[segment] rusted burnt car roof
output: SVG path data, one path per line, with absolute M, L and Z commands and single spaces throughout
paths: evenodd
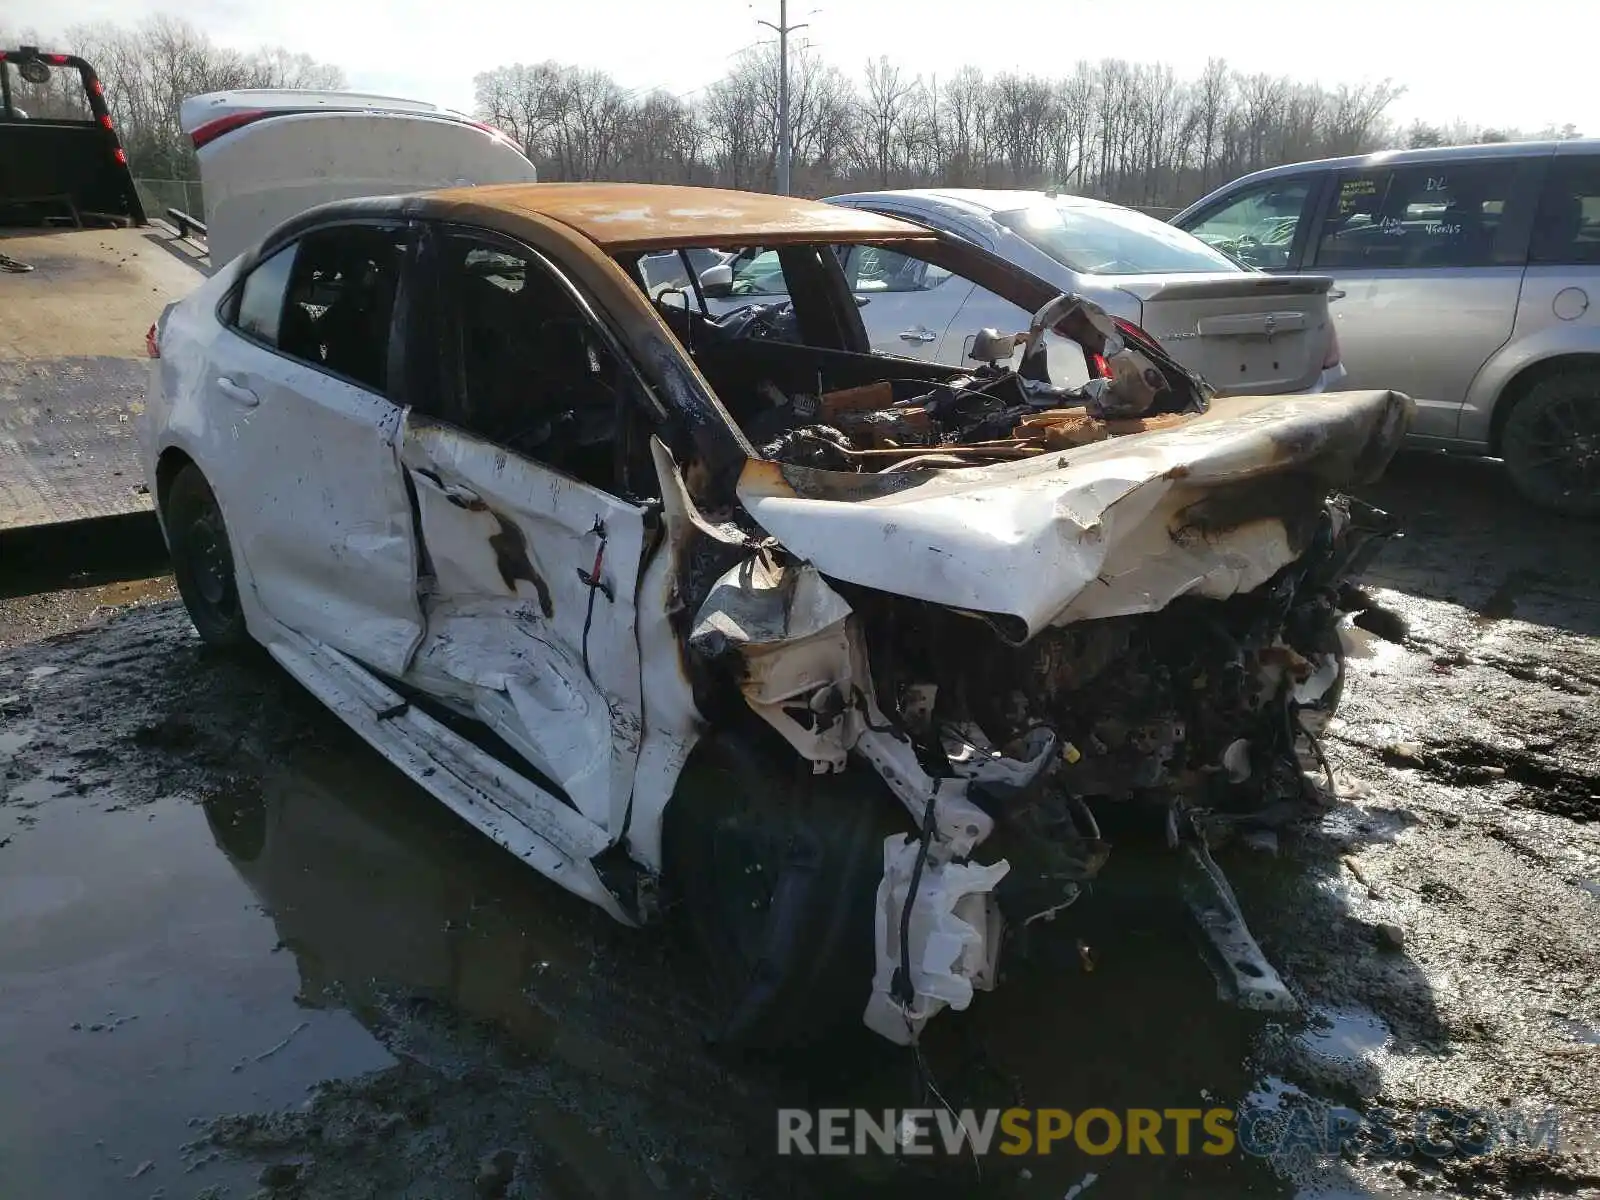
M 879 238 L 934 240 L 934 235 L 922 227 L 887 216 L 795 198 L 700 187 L 609 183 L 539 183 L 495 185 L 428 192 L 428 200 L 556 221 L 571 227 L 609 254 L 629 251 L 696 247 L 770 245 L 801 242 L 869 240 Z

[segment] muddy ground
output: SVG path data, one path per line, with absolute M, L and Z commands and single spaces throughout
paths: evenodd
M 801 1061 L 728 1060 L 703 1043 L 695 969 L 671 937 L 626 930 L 530 873 L 407 783 L 266 660 L 221 661 L 203 652 L 155 567 L 31 596 L 14 578 L 0 590 L 0 854 L 0 1197 L 642 1197 L 1320 1195 L 1592 1195 L 1600 1191 L 1600 568 L 1595 527 L 1559 522 L 1522 508 L 1492 465 L 1404 458 L 1368 497 L 1400 512 L 1407 526 L 1365 582 L 1398 620 L 1357 661 L 1327 748 L 1341 799 L 1273 850 L 1229 846 L 1218 852 L 1259 937 L 1306 1009 L 1294 1020 L 1241 1013 L 1219 1003 L 1160 852 L 1118 847 L 1101 887 L 1006 965 L 1003 987 L 931 1026 L 923 1065 L 867 1036 Z M 1073 1148 L 1029 1159 L 802 1161 L 774 1154 L 776 1107 L 923 1105 L 930 1082 L 957 1108 L 1019 1104 L 1067 1108 L 1276 1105 L 1284 1120 L 1339 1104 L 1407 1137 L 1326 1154 L 1263 1135 L 1256 1154 L 1090 1157 Z M 1415 1115 L 1436 1107 L 1559 1116 L 1555 1139 L 1468 1156 L 1414 1143 Z

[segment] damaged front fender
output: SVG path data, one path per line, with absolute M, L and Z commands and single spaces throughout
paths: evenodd
M 869 1027 L 898 1044 L 912 1042 L 928 1019 L 945 1006 L 966 1009 L 974 990 L 993 987 L 1003 922 L 992 889 L 1010 870 L 1005 860 L 979 865 L 967 860 L 994 829 L 994 819 L 967 794 L 974 783 L 1007 790 L 1026 786 L 1039 775 L 1055 751 L 1054 735 L 1033 739 L 1026 761 L 1001 756 L 973 729 L 976 742 L 955 736 L 937 746 L 917 745 L 908 731 L 893 725 L 877 705 L 860 622 L 848 604 L 809 563 L 791 563 L 767 548 L 719 577 L 699 609 L 688 641 L 691 651 L 735 671 L 744 699 L 819 773 L 843 770 L 852 752 L 870 764 L 920 827 L 927 823 L 926 839 L 893 834 L 884 841 L 884 876 L 876 897 L 874 987 L 864 1018 Z

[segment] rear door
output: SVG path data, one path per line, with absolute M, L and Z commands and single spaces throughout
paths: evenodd
M 858 303 L 872 349 L 887 354 L 937 361 L 942 360 L 942 344 L 954 319 L 975 286 L 943 268 L 888 249 L 865 245 L 837 246 L 836 250 L 849 286 Z
M 1537 159 L 1483 158 L 1343 170 L 1335 176 L 1307 253 L 1306 269 L 1333 276 L 1345 295 L 1333 308 L 1350 389 L 1388 388 L 1409 394 L 1418 404 L 1412 433 L 1426 437 L 1454 437 L 1469 384 L 1483 363 L 1510 337 L 1523 276 Z
M 346 223 L 313 230 L 259 263 L 248 273 L 225 306 L 227 328 L 217 337 L 204 387 L 214 420 L 231 434 L 228 468 L 210 481 L 223 500 L 230 531 L 264 611 L 283 624 L 391 675 L 403 671 L 421 635 L 416 554 L 408 499 L 396 452 L 402 410 L 395 402 L 404 362 L 394 330 L 407 302 L 405 285 L 413 231 L 403 223 Z

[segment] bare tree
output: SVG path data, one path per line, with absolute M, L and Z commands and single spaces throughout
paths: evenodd
M 990 152 L 992 90 L 980 70 L 969 66 L 958 71 L 940 95 L 934 114 L 937 143 L 940 149 L 944 182 L 955 185 L 981 185 L 987 181 Z
M 527 156 L 535 160 L 546 152 L 546 138 L 563 117 L 567 100 L 566 69 L 553 61 L 529 66 L 517 63 L 474 76 L 474 92 L 479 115 L 517 141 Z
M 707 91 L 701 114 L 713 153 L 717 180 L 735 188 L 757 187 L 755 178 L 757 156 L 771 148 L 772 140 L 759 112 L 759 80 L 750 72 L 735 72 L 713 84 Z
M 1355 86 L 1341 85 L 1330 95 L 1323 149 L 1331 156 L 1354 154 L 1369 144 L 1373 136 L 1382 126 L 1384 113 L 1404 92 L 1404 88 L 1385 80 L 1379 83 Z
M 1205 188 L 1213 182 L 1215 164 L 1223 129 L 1226 111 L 1234 94 L 1233 76 L 1224 59 L 1210 58 L 1196 85 L 1193 96 L 1196 113 L 1196 132 L 1200 142 L 1200 187 Z
M 268 47 L 246 54 L 220 46 L 186 20 L 160 14 L 134 27 L 103 24 L 75 27 L 59 43 L 95 64 L 135 174 L 152 178 L 194 178 L 197 173 L 192 147 L 178 124 L 179 105 L 186 97 L 225 89 L 301 87 L 340 89 L 347 85 L 341 69 L 280 47 Z
M 865 90 L 858 102 L 857 146 L 859 158 L 881 187 L 888 187 L 896 174 L 906 142 L 906 124 L 911 112 L 914 97 L 920 87 L 920 80 L 907 80 L 898 66 L 891 64 L 886 56 L 868 62 L 865 77 Z

